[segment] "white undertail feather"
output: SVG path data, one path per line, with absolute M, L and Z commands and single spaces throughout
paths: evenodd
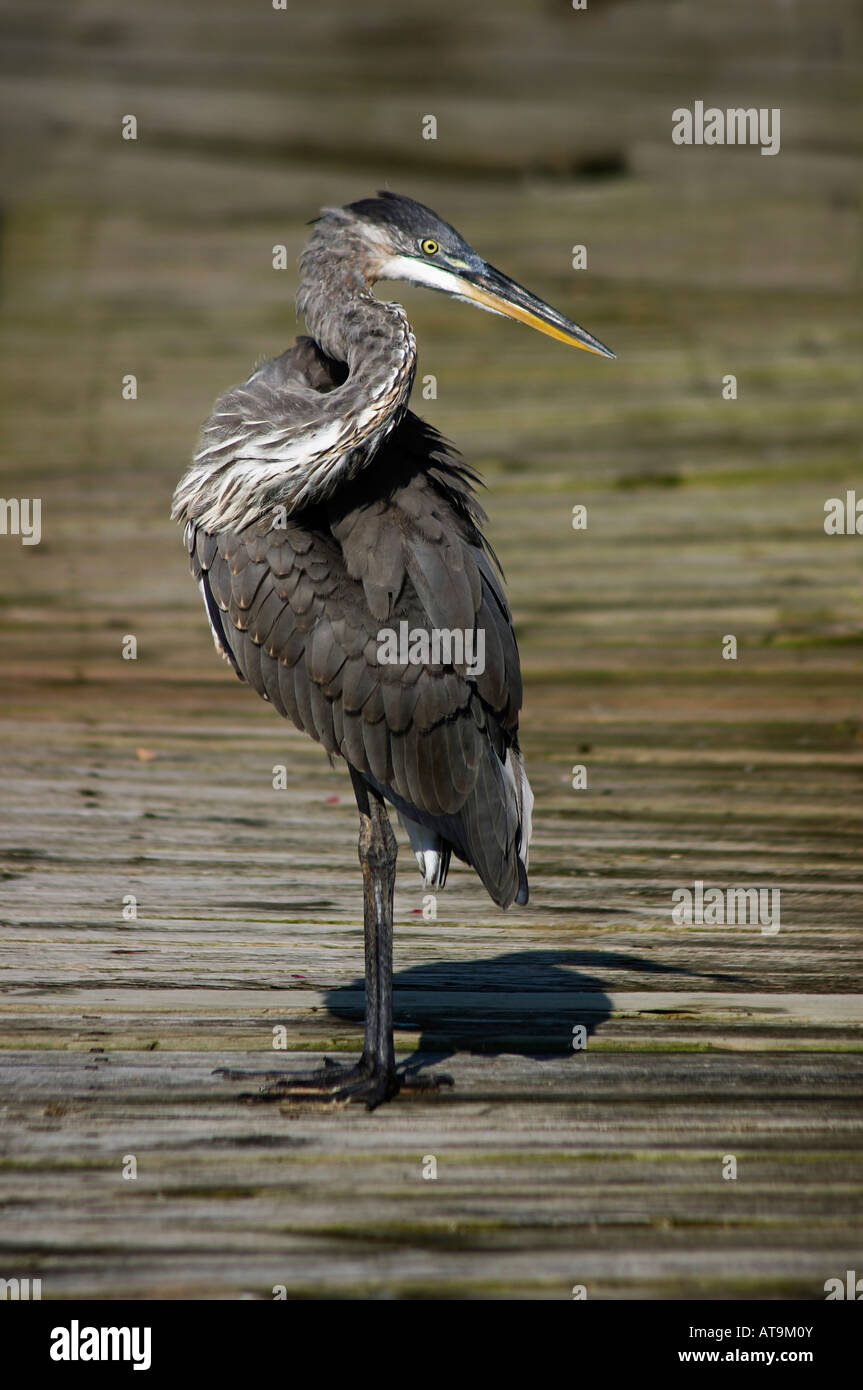
M 446 846 L 442 838 L 435 832 L 409 819 L 399 811 L 398 816 L 400 822 L 408 834 L 423 881 L 423 886 L 432 890 L 442 889 L 445 885 L 451 857 L 451 852 Z
M 442 889 L 445 885 L 452 854 L 442 837 L 432 830 L 409 819 L 399 811 L 399 819 L 408 835 L 425 887 L 431 889 Z M 527 875 L 529 848 L 532 830 L 532 812 L 534 800 L 521 752 L 509 749 L 503 767 L 504 776 L 515 797 L 519 825 L 518 858 Z

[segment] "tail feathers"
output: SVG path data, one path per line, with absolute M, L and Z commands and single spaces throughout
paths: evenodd
M 433 890 L 442 889 L 445 885 L 452 852 L 440 835 L 410 819 L 398 810 L 399 819 L 409 837 L 425 887 Z
M 532 797 L 518 749 L 512 746 L 503 761 L 491 746 L 478 768 L 475 785 L 459 813 L 460 835 L 466 849 L 465 858 L 473 865 L 494 901 L 504 909 L 514 902 L 521 906 L 528 902 L 527 855 Z
M 446 837 L 431 826 L 411 819 L 399 808 L 399 817 L 408 834 L 426 887 L 436 889 L 444 886 L 453 850 L 474 866 L 493 899 L 501 906 L 526 905 L 529 897 L 527 868 L 533 798 L 520 751 L 512 746 L 503 763 L 490 747 L 479 770 L 476 786 L 457 817 L 437 818 Z
M 366 772 L 363 779 L 395 807 L 413 848 L 425 887 L 432 889 L 444 888 L 452 854 L 473 866 L 493 900 L 501 907 L 527 904 L 529 895 L 527 869 L 533 798 L 520 752 L 515 745 L 509 748 L 503 761 L 489 744 L 477 767 L 475 785 L 459 811 L 446 815 L 428 814 L 401 798 L 391 787 L 382 785 Z
M 516 905 L 525 905 L 529 900 L 528 878 L 527 874 L 529 845 L 532 829 L 532 812 L 534 799 L 520 750 L 516 747 L 508 750 L 505 765 L 505 773 L 515 792 L 519 826 L 517 838 L 518 872 L 519 887 L 515 899 Z

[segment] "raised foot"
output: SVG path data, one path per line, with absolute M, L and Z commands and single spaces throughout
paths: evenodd
M 260 1080 L 264 1083 L 254 1092 L 242 1092 L 239 1098 L 257 1102 L 302 1102 L 335 1103 L 364 1102 L 370 1111 L 401 1092 L 426 1092 L 454 1085 L 452 1077 L 442 1073 L 418 1074 L 397 1073 L 364 1061 L 351 1065 L 336 1063 L 327 1058 L 322 1068 L 306 1073 L 255 1072 L 222 1068 L 213 1073 L 229 1080 Z

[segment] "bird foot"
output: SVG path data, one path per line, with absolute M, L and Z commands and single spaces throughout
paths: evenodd
M 455 1084 L 452 1078 L 442 1072 L 423 1075 L 398 1073 L 361 1058 L 358 1063 L 351 1065 L 339 1064 L 325 1057 L 323 1067 L 308 1073 L 253 1072 L 223 1068 L 214 1073 L 230 1080 L 260 1079 L 264 1082 L 256 1092 L 242 1092 L 239 1098 L 257 1102 L 302 1102 L 337 1103 L 364 1102 L 370 1111 L 401 1092 L 426 1092 Z
M 357 1102 L 365 1102 L 367 1109 L 372 1110 L 395 1095 L 399 1088 L 397 1074 L 362 1060 L 354 1065 L 342 1065 L 325 1058 L 323 1067 L 313 1072 L 301 1074 L 269 1073 L 256 1094 L 244 1097 L 259 1102 L 318 1102 L 327 1104 Z

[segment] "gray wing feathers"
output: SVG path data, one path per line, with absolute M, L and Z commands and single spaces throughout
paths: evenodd
M 428 870 L 426 883 L 441 884 L 451 850 L 473 864 L 494 899 L 503 905 L 526 899 L 525 859 L 527 831 L 520 759 L 512 764 L 521 694 L 519 659 L 509 613 L 497 574 L 476 535 L 423 474 L 416 474 L 386 498 L 333 518 L 327 527 L 289 520 L 283 528 L 267 530 L 268 522 L 214 537 L 190 525 L 190 556 L 216 636 L 239 673 L 295 725 L 348 762 L 394 802 L 411 829 L 415 849 Z M 406 619 L 412 627 L 485 630 L 485 669 L 470 677 L 463 666 L 378 664 L 378 632 Z

